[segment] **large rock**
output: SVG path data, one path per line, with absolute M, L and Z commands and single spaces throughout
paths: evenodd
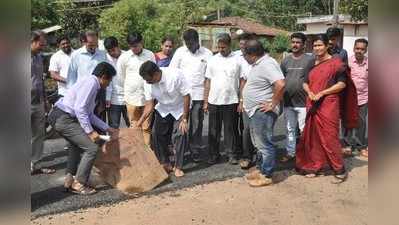
M 95 163 L 95 166 L 99 174 L 106 183 L 126 193 L 139 193 L 148 191 L 152 189 L 168 178 L 168 175 L 158 161 L 153 151 L 145 146 L 142 131 L 138 129 L 126 128 L 121 128 L 119 134 L 119 139 L 108 142 L 104 145 L 102 151 L 99 153 Z

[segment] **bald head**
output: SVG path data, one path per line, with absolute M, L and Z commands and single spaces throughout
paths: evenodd
M 257 40 L 249 40 L 246 44 L 244 50 L 244 54 L 245 58 L 249 64 L 252 64 L 257 61 L 256 60 L 260 58 L 265 54 L 265 50 L 261 42 Z

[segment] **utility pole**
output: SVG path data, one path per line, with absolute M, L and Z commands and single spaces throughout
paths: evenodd
M 334 0 L 333 16 L 333 26 L 336 27 L 338 26 L 339 22 L 339 4 L 340 0 Z
M 217 13 L 217 20 L 220 20 L 220 8 L 218 6 Z

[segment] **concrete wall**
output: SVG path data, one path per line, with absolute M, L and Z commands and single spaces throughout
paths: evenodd
M 347 25 L 343 25 L 344 31 L 344 36 L 357 36 L 361 37 L 368 36 L 368 25 L 366 24 L 355 25 L 349 24 L 345 24 Z M 331 26 L 324 23 L 312 23 L 306 25 L 306 33 L 311 34 L 324 33 Z

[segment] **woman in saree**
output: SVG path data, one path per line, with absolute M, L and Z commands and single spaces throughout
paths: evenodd
M 155 56 L 157 65 L 160 67 L 168 67 L 171 61 L 173 52 L 174 42 L 172 38 L 167 36 L 163 38 L 161 42 L 161 51 L 156 53 Z
M 297 149 L 296 156 L 296 170 L 307 177 L 315 177 L 324 173 L 328 170 L 332 169 L 337 180 L 333 183 L 339 183 L 347 180 L 347 172 L 345 168 L 339 137 L 339 130 L 341 115 L 344 122 L 349 126 L 356 124 L 356 118 L 354 110 L 352 106 L 356 106 L 356 93 L 354 89 L 353 83 L 348 75 L 347 68 L 340 59 L 329 54 L 328 49 L 328 39 L 326 35 L 322 34 L 314 38 L 313 47 L 314 54 L 316 58 L 314 66 L 305 79 L 303 87 L 308 96 L 306 106 L 307 110 L 307 114 L 304 131 Z

